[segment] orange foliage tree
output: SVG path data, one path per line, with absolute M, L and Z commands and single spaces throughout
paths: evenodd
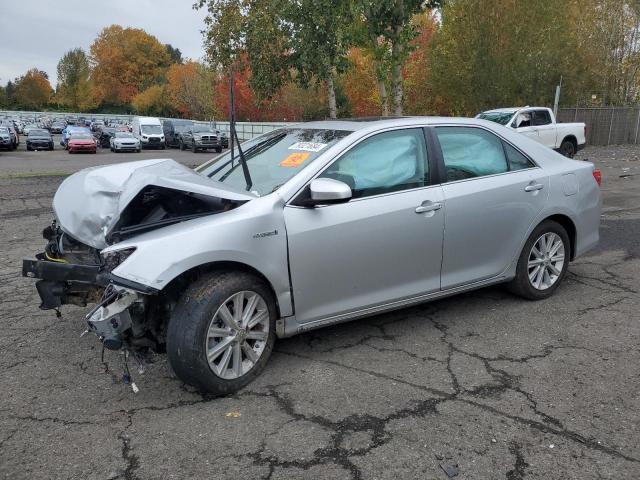
M 182 64 L 174 64 L 169 67 L 166 74 L 167 86 L 166 91 L 172 103 L 182 117 L 205 120 L 216 116 L 216 107 L 214 103 L 214 90 L 216 86 L 216 76 L 202 64 L 190 60 Z
M 371 54 L 365 54 L 361 48 L 353 47 L 348 53 L 347 58 L 350 64 L 350 67 L 343 76 L 343 86 L 344 92 L 349 102 L 351 114 L 356 117 L 380 115 L 380 95 L 377 87 L 375 71 Z
M 40 109 L 46 105 L 51 97 L 53 90 L 47 77 L 44 73 L 36 68 L 32 68 L 16 80 L 15 87 L 14 99 L 17 105 L 23 108 L 30 109 Z
M 437 23 L 431 11 L 427 11 L 413 16 L 412 23 L 418 34 L 416 38 L 412 40 L 410 47 L 412 51 L 404 67 L 405 113 L 409 115 L 422 115 L 440 113 L 446 109 L 442 102 L 434 99 L 433 90 L 431 86 L 430 49 L 434 34 L 437 30 Z
M 118 25 L 112 25 L 103 29 L 90 47 L 90 59 L 93 67 L 92 76 L 95 87 L 95 97 L 102 104 L 121 104 L 128 103 L 141 91 L 161 79 L 170 62 L 169 54 L 165 46 L 159 42 L 157 38 L 147 33 L 143 29 L 125 28 Z

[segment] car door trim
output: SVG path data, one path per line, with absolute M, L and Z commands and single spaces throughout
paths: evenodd
M 477 289 L 506 281 L 508 279 L 505 275 L 501 274 L 490 278 L 457 286 L 446 290 L 442 290 L 403 299 L 332 316 L 326 317 L 303 323 L 298 323 L 295 316 L 285 318 L 284 330 L 281 338 L 288 337 L 307 331 L 371 316 L 386 312 L 408 307 L 412 305 L 423 303 L 442 298 L 452 296 L 465 291 Z

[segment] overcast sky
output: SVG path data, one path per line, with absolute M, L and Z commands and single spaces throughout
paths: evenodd
M 56 84 L 56 66 L 63 54 L 73 48 L 80 47 L 87 51 L 89 46 L 103 28 L 112 24 L 140 28 L 157 37 L 162 44 L 169 43 L 180 49 L 185 58 L 200 59 L 203 55 L 201 31 L 204 27 L 205 12 L 192 10 L 193 0 L 65 0 L 57 2 L 46 0 L 9 0 L 1 2 L 0 11 L 0 86 L 34 67 L 47 72 L 54 89 Z

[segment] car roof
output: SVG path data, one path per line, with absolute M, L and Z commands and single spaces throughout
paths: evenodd
M 399 126 L 409 126 L 439 124 L 470 124 L 477 125 L 479 120 L 471 118 L 459 117 L 407 116 L 401 117 L 369 117 L 365 118 L 333 119 L 307 122 L 288 125 L 288 127 L 293 127 L 313 129 L 340 130 L 354 131 L 365 130 L 376 130 L 384 128 Z

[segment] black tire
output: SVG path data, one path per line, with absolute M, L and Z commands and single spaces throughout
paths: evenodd
M 564 139 L 560 147 L 559 152 L 564 156 L 568 158 L 572 158 L 575 156 L 577 148 L 573 141 L 568 139 Z
M 225 395 L 235 392 L 247 385 L 257 377 L 264 368 L 271 354 L 275 341 L 276 303 L 269 287 L 260 279 L 248 273 L 233 271 L 218 271 L 207 275 L 194 282 L 183 294 L 169 320 L 167 336 L 167 352 L 169 363 L 178 377 L 184 382 L 195 387 L 201 392 L 216 395 Z M 210 323 L 220 306 L 235 293 L 248 290 L 258 293 L 265 301 L 269 315 L 269 332 L 263 352 L 257 362 L 246 374 L 234 379 L 225 379 L 215 374 L 211 369 L 208 362 L 205 342 Z
M 197 148 L 195 142 L 195 140 L 192 144 L 192 145 L 191 149 L 192 153 L 197 153 Z
M 550 297 L 560 285 L 566 274 L 571 254 L 571 246 L 568 234 L 563 226 L 556 222 L 551 220 L 546 220 L 536 227 L 525 244 L 518 260 L 515 278 L 507 284 L 508 289 L 513 293 L 524 298 L 531 300 L 541 300 Z M 563 243 L 564 251 L 564 260 L 560 274 L 552 285 L 543 290 L 538 289 L 533 286 L 529 278 L 528 265 L 530 256 L 534 245 L 542 235 L 547 233 L 554 233 L 559 236 Z
M 222 151 L 222 147 L 218 147 L 214 150 L 218 153 L 221 153 Z
M 179 148 L 182 152 L 183 151 L 185 150 L 185 146 L 183 141 L 181 139 L 179 142 Z
M 141 151 L 141 149 L 136 149 L 136 153 L 140 153 Z

